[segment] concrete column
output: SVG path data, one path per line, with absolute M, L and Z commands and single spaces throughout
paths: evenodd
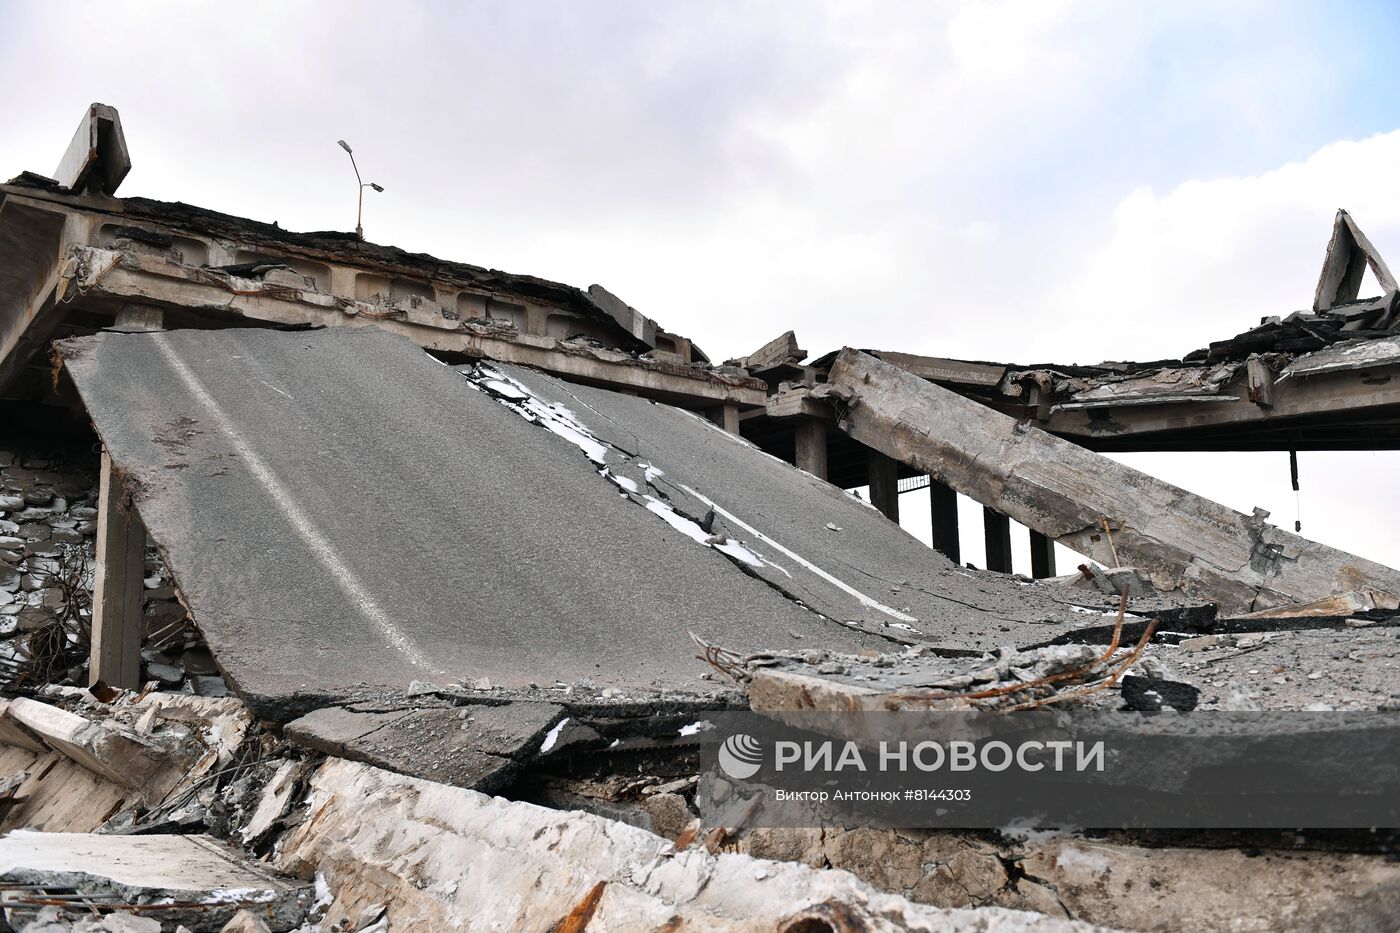
M 163 330 L 163 309 L 142 305 L 125 305 L 118 312 L 111 329 L 126 332 L 151 332 Z
M 335 265 L 330 268 L 329 292 L 334 295 L 351 299 L 355 298 L 357 293 L 356 286 L 356 270 L 350 267 Z M 210 263 L 215 262 L 211 254 Z
M 952 488 L 930 476 L 930 497 L 933 547 L 944 554 L 956 564 L 960 564 L 960 549 L 957 494 Z
M 682 358 L 682 361 L 688 364 L 692 362 L 693 358 L 693 350 L 691 341 L 687 338 L 676 336 L 675 341 L 677 354 Z
M 1030 528 L 1029 533 L 1032 577 L 1036 579 L 1042 579 L 1056 576 L 1054 541 L 1046 536 Z
M 548 335 L 548 309 L 534 305 L 525 305 L 525 314 L 524 331 L 529 334 L 543 336 Z
M 897 488 L 898 468 L 897 462 L 884 454 L 872 449 L 868 449 L 868 477 L 871 503 L 889 519 L 897 523 L 899 518 L 898 492 Z
M 142 606 L 146 533 L 143 524 L 133 508 L 119 476 L 115 473 L 110 456 L 102 450 L 96 537 L 96 561 L 91 640 L 89 682 L 104 681 L 112 687 L 137 690 L 140 685 L 140 651 L 142 635 Z
M 737 404 L 726 404 L 722 406 L 722 415 L 721 426 L 728 432 L 736 435 L 740 435 L 740 427 L 739 408 Z
M 987 569 L 1008 573 L 1012 572 L 1012 558 L 1010 534 L 1010 521 L 1008 517 L 984 506 L 983 511 Z
M 795 431 L 796 467 L 822 479 L 828 479 L 826 423 L 821 418 L 805 417 L 798 420 Z

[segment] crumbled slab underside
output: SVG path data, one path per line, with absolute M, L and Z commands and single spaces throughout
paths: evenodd
M 941 647 L 981 651 L 1002 645 L 1034 643 L 1099 619 L 1094 613 L 1116 606 L 1116 599 L 1092 592 L 958 567 L 871 508 L 837 488 L 767 454 L 742 439 L 689 412 L 634 396 L 566 382 L 536 371 L 498 364 L 458 366 L 470 382 L 510 411 L 574 443 L 579 462 L 605 474 L 619 498 L 700 548 L 720 551 L 740 570 L 824 617 L 905 642 L 928 642 Z M 763 648 L 831 648 L 824 628 L 805 625 L 783 633 Z M 712 510 L 714 519 L 706 531 L 703 520 Z
M 36 910 L 47 900 L 43 890 L 72 887 L 95 903 L 111 902 L 138 905 L 142 915 L 168 923 L 171 930 L 179 921 L 195 922 L 199 929 L 217 929 L 241 908 L 250 908 L 265 918 L 274 929 L 284 930 L 297 923 L 314 897 L 309 885 L 279 876 L 241 858 L 210 836 L 182 835 L 112 835 L 77 833 L 47 833 L 18 830 L 0 839 L 0 879 L 7 888 L 5 900 L 11 911 Z
M 526 422 L 403 339 L 366 328 L 291 333 L 252 329 L 102 335 L 65 342 L 59 350 L 185 601 L 227 676 L 262 716 L 289 718 L 362 685 L 403 688 L 411 682 L 485 677 L 502 686 L 581 681 L 643 689 L 700 689 L 706 667 L 695 658 L 688 633 L 756 649 L 802 633 L 847 651 L 886 642 L 819 617 L 622 498 L 567 442 Z
M 276 859 L 280 869 L 295 873 L 322 872 L 337 898 L 324 923 L 355 917 L 369 904 L 390 904 L 389 920 L 394 929 L 451 929 L 461 927 L 551 931 L 582 902 L 592 902 L 590 930 L 798 930 L 813 929 L 961 931 L 1090 930 L 1087 925 L 1009 910 L 939 910 L 875 891 L 846 873 L 694 849 L 676 852 L 671 843 L 642 830 L 584 813 L 563 813 L 397 775 L 356 763 L 329 760 L 312 779 L 311 813 L 302 827 L 287 837 Z M 828 922 L 804 926 L 807 917 Z
M 1400 595 L 1400 572 L 1264 524 L 1263 515 L 1246 516 L 989 409 L 856 350 L 843 350 L 830 372 L 830 382 L 858 395 L 840 424 L 853 438 L 933 476 L 983 504 L 1008 515 L 1064 545 L 1108 565 L 1130 563 L 1149 576 L 1158 590 L 1177 590 L 1219 602 L 1226 611 L 1245 612 L 1319 599 L 1336 593 L 1363 590 Z M 1105 534 L 1105 517 L 1113 535 Z

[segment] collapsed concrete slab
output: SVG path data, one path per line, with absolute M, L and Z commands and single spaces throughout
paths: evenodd
M 987 408 L 868 355 L 844 349 L 831 369 L 829 382 L 854 394 L 840 424 L 853 438 L 933 476 L 962 493 L 1107 566 L 1133 565 L 1148 575 L 1157 590 L 1177 590 L 1216 601 L 1227 611 L 1246 612 L 1312 601 L 1343 592 L 1370 590 L 1393 597 L 1400 592 L 1400 572 L 1265 524 L 1266 512 L 1247 516 L 1142 473 Z
M 884 641 L 821 618 L 622 498 L 565 440 L 530 425 L 407 341 L 376 330 L 356 328 L 293 334 L 252 329 L 104 335 L 65 342 L 61 353 L 109 453 L 172 573 L 176 585 L 224 672 L 261 715 L 288 718 L 366 685 L 402 689 L 411 682 L 484 678 L 503 686 L 588 680 L 606 686 L 703 690 L 705 666 L 694 658 L 688 632 L 757 649 L 803 630 L 855 651 Z

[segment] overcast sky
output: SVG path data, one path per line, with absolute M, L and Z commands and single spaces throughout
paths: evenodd
M 1175 356 L 1309 304 L 1334 211 L 1346 206 L 1394 266 L 1400 256 L 1400 75 L 1392 60 L 1400 10 L 1387 3 L 1143 2 L 822 3 L 620 2 L 135 4 L 0 1 L 1 176 L 53 170 L 86 104 L 97 100 L 119 107 L 135 165 L 120 193 L 185 201 L 298 229 L 354 229 L 355 180 L 336 138 L 352 143 L 364 174 L 387 189 L 366 199 L 366 238 L 463 261 L 609 289 L 719 359 L 746 352 L 789 327 L 813 354 L 846 344 L 979 359 L 1074 362 Z M 1400 566 L 1396 453 L 1301 454 L 1304 534 Z M 1296 508 L 1284 455 L 1134 455 L 1128 461 L 1242 510 L 1260 504 L 1290 528 Z

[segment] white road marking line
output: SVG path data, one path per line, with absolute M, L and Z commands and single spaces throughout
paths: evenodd
M 311 519 L 295 502 L 290 490 L 263 459 L 256 453 L 227 415 L 203 386 L 196 375 L 176 354 L 163 334 L 154 334 L 154 339 L 170 366 L 196 399 L 212 413 L 215 423 L 226 435 L 251 472 L 273 495 L 275 500 L 312 555 L 322 564 L 345 595 L 381 633 L 388 643 L 415 665 L 428 670 L 434 670 L 416 644 L 397 627 L 354 572 L 340 557 L 330 542 L 315 526 Z
M 679 484 L 682 489 L 728 520 L 736 524 L 818 576 L 857 599 L 861 604 L 877 610 L 906 623 L 913 623 L 919 620 L 879 602 L 825 571 L 722 508 L 706 497 L 684 484 Z

